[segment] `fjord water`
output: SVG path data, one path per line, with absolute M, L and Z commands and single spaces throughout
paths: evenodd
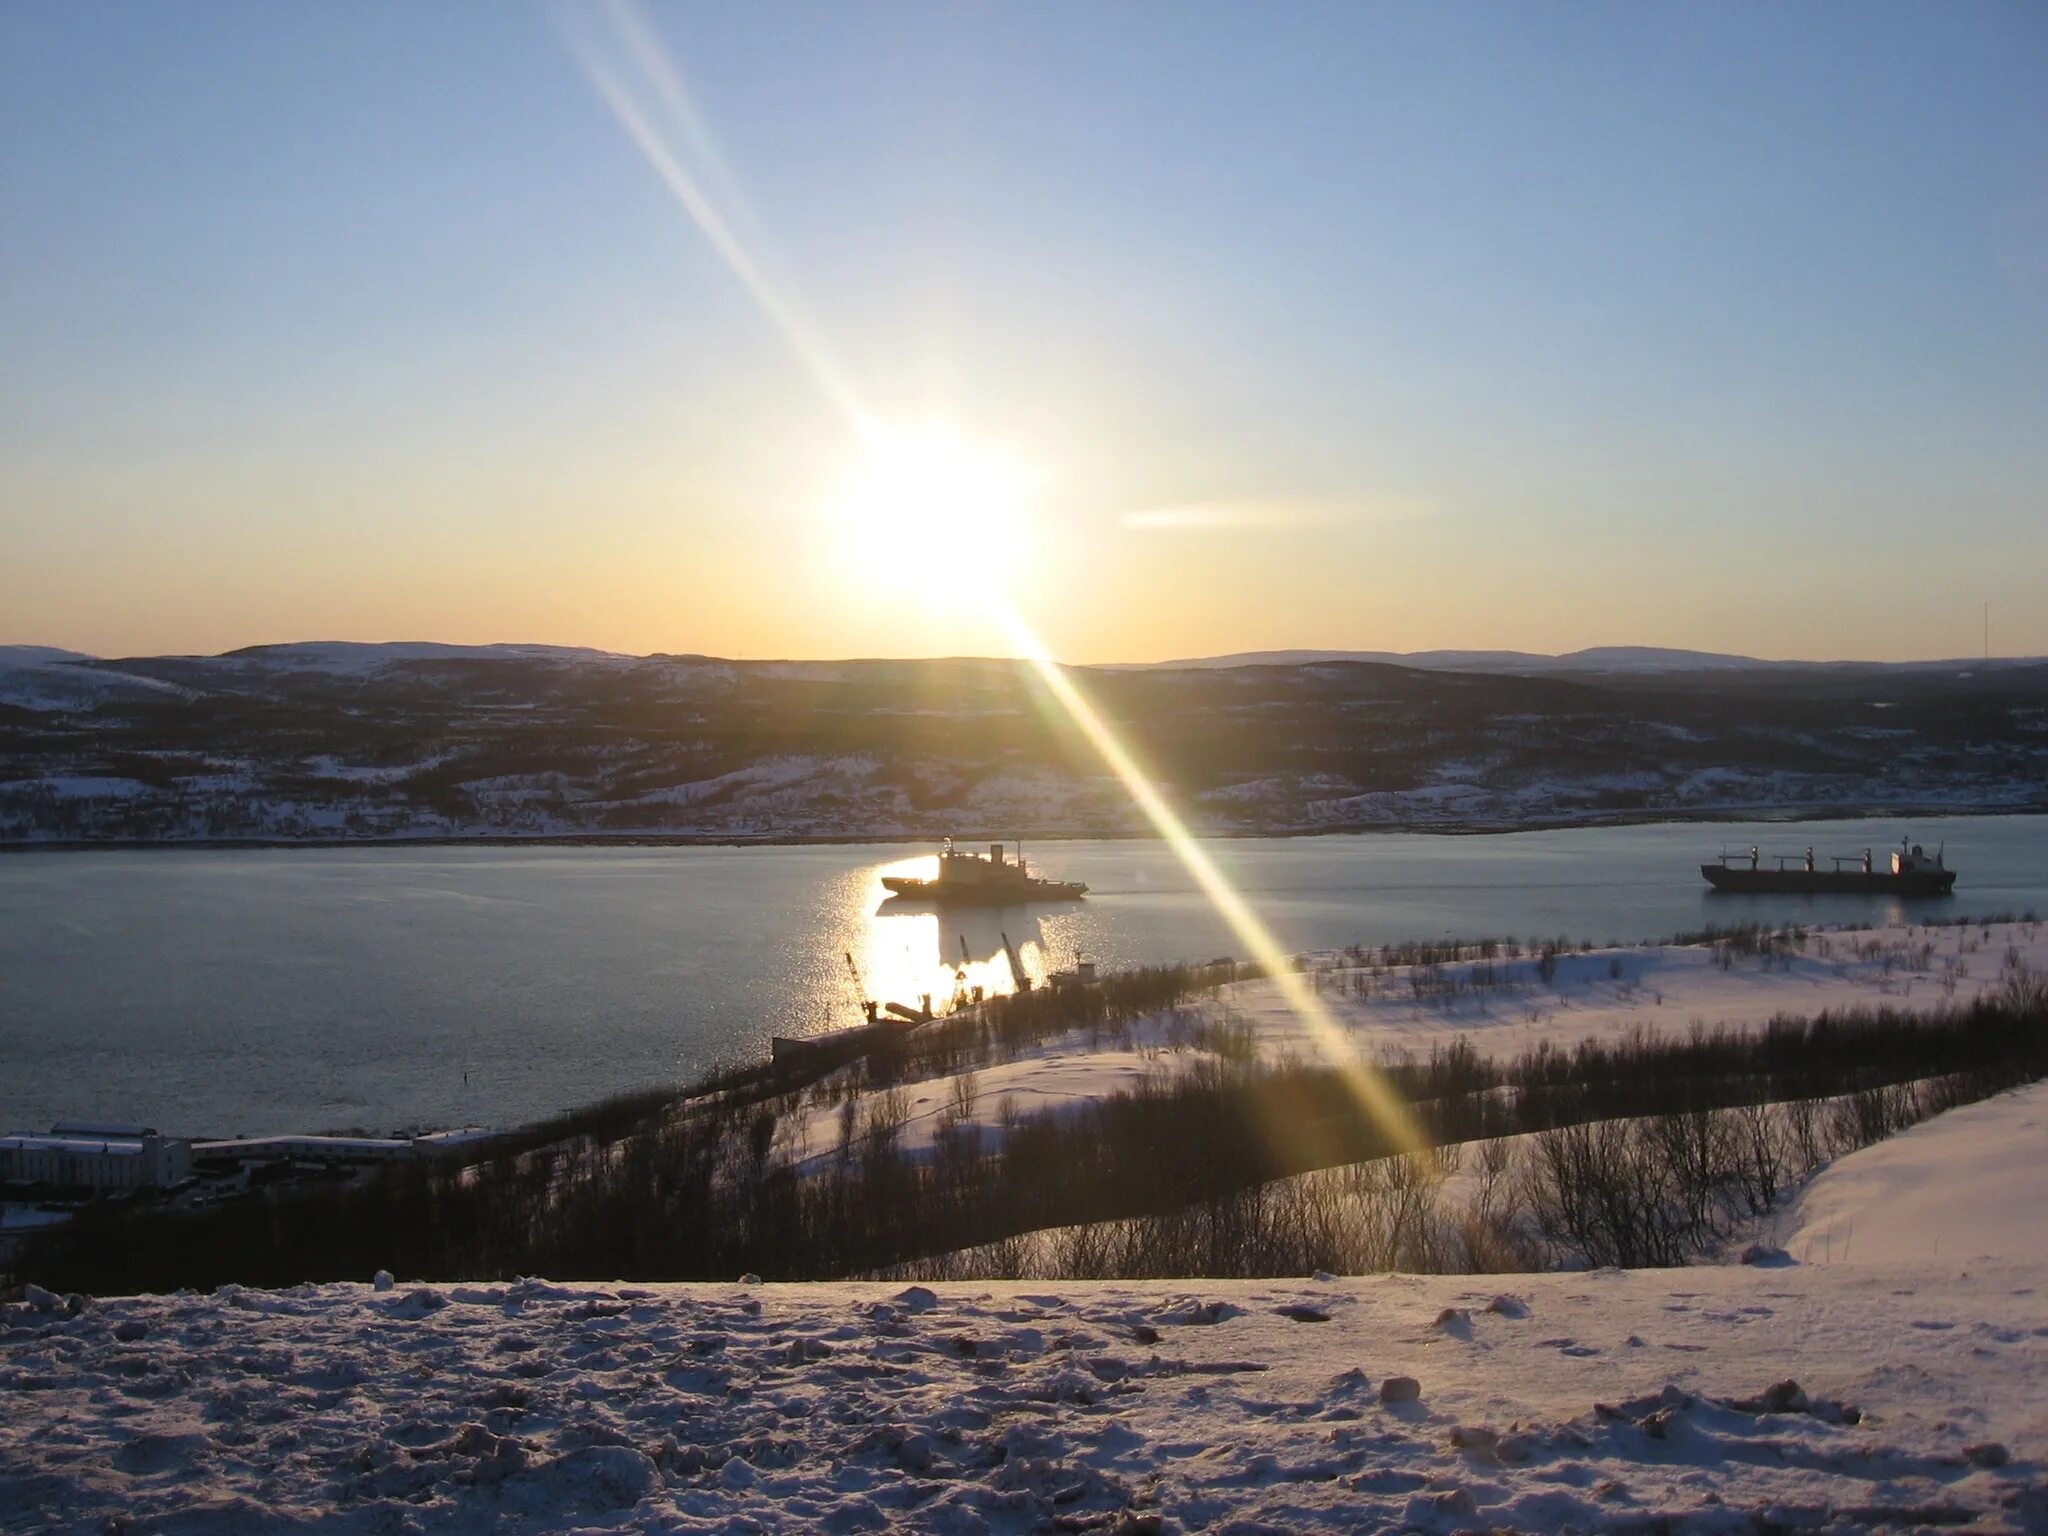
M 25 853 L 0 856 L 0 1131 L 43 1128 L 61 1116 L 140 1121 L 188 1135 L 518 1123 L 616 1091 L 687 1080 L 716 1063 L 760 1059 L 772 1034 L 806 1034 L 859 1021 L 850 953 L 867 994 L 885 1001 L 950 996 L 966 940 L 968 984 L 1008 988 L 1005 932 L 1035 976 L 1085 955 L 1105 967 L 1245 953 L 1162 843 L 1082 840 L 1026 847 L 1048 872 L 1092 887 L 1085 904 L 948 915 L 882 909 L 882 872 L 930 870 L 929 850 L 906 845 L 779 847 L 414 847 Z M 1851 822 L 1639 826 L 1476 836 L 1393 834 L 1209 841 L 1209 850 L 1290 950 L 1428 938 L 1498 936 L 1631 940 L 1748 921 L 1874 923 L 2048 909 L 2048 816 Z M 1961 874 L 1954 897 L 1909 903 L 1881 899 L 1712 896 L 1695 867 L 1722 848 L 1883 854 L 1903 833 L 1946 850 Z

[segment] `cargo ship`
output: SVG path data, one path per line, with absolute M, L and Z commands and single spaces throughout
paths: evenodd
M 1088 889 L 1085 883 L 1047 880 L 1031 874 L 1019 846 L 1014 862 L 1007 857 L 1004 843 L 992 843 L 986 856 L 956 848 L 949 837 L 941 849 L 936 879 L 886 875 L 881 882 L 898 899 L 946 904 L 997 906 L 1082 899 Z
M 1716 891 L 1735 893 L 1810 894 L 1881 894 L 1899 896 L 1936 896 L 1951 892 L 1957 873 L 1945 865 L 1945 845 L 1929 856 L 1921 845 L 1902 840 L 1900 847 L 1890 852 L 1888 869 L 1877 867 L 1868 848 L 1859 856 L 1830 857 L 1831 869 L 1818 869 L 1813 848 L 1807 848 L 1803 855 L 1773 855 L 1777 868 L 1764 868 L 1759 850 L 1753 846 L 1746 854 L 1722 852 L 1718 862 L 1700 865 L 1702 875 Z

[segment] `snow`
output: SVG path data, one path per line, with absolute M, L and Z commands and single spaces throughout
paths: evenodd
M 41 712 L 57 712 L 72 709 L 92 709 L 108 703 L 190 698 L 192 691 L 156 678 L 107 668 L 88 659 L 37 647 L 6 647 L 0 657 L 0 704 Z
M 25 1288 L 26 1305 L 0 1306 L 0 1531 L 170 1530 L 205 1536 L 315 1524 L 333 1532 L 778 1531 L 1590 1531 L 2048 1527 L 2048 1180 L 2041 1179 L 2048 1083 L 1963 1108 L 1837 1161 L 1789 1201 L 1770 1234 L 1789 1262 L 1480 1277 L 1391 1274 L 1256 1281 L 730 1284 L 424 1284 L 378 1273 L 362 1283 L 93 1300 Z M 1559 958 L 1574 1027 L 1627 1028 L 1615 958 L 1731 1019 L 1886 995 L 1884 951 L 1968 962 L 1958 993 L 2038 954 L 2044 938 L 2033 924 L 1831 937 L 1878 945 L 1864 956 L 1730 972 L 1677 946 Z M 1085 1096 L 1161 1064 L 1149 1048 L 1083 1052 L 1071 1041 L 982 1071 L 979 1098 Z M 1418 1007 L 1409 970 L 1407 999 L 1355 998 L 1365 1039 Z M 1226 990 L 1214 1006 L 1274 1034 L 1253 981 Z M 1522 1024 L 1463 1016 L 1455 995 L 1440 1010 L 1499 1049 Z
M 1150 829 L 1115 779 L 1072 763 L 968 762 L 939 749 L 887 754 L 887 773 L 861 757 L 815 758 L 816 770 L 789 779 L 783 758 L 754 760 L 631 734 L 602 746 L 577 722 L 544 773 L 506 775 L 492 742 L 524 721 L 580 722 L 578 677 L 675 706 L 670 724 L 717 722 L 719 710 L 691 711 L 690 700 L 745 680 L 904 680 L 865 663 L 729 663 L 541 645 L 310 642 L 144 662 L 41 660 L 42 651 L 0 650 L 0 707 L 119 716 L 98 748 L 40 750 L 11 771 L 79 775 L 107 768 L 124 739 L 141 751 L 202 726 L 203 715 L 172 722 L 146 707 L 221 696 L 297 700 L 306 688 L 360 690 L 368 719 L 416 708 L 416 687 L 431 684 L 449 706 L 436 751 L 415 763 L 367 761 L 339 745 L 354 728 L 296 751 L 258 745 L 236 773 L 187 774 L 188 760 L 152 788 L 85 804 L 50 802 L 15 785 L 0 790 L 0 830 L 12 842 L 352 839 L 654 835 L 703 839 L 934 836 L 976 829 L 1032 837 L 1148 834 Z M 1745 768 L 1701 771 L 1676 763 L 1599 771 L 1593 761 L 1567 767 L 1542 713 L 1497 715 L 1463 748 L 1415 760 L 1418 783 L 1377 789 L 1378 777 L 1273 769 L 1179 791 L 1192 824 L 1207 832 L 1502 828 L 1570 825 L 1659 815 L 1738 816 L 1820 807 L 2034 809 L 2043 775 L 2023 739 L 2037 724 L 2013 718 L 2009 737 L 1961 750 L 1902 742 L 1892 753 L 1853 733 L 1771 731 L 1753 722 L 1726 728 Z M 987 712 L 911 693 L 874 713 L 972 719 Z M 1403 658 L 1405 664 L 1457 664 L 1481 652 Z M 1251 667 L 1217 675 L 1256 689 L 1262 675 Z M 1387 701 L 1352 699 L 1338 707 L 1375 716 Z M 1666 735 L 1702 732 L 1653 720 L 1644 729 Z M 1241 708 L 1281 710 L 1274 696 Z
M 772 755 L 725 774 L 649 790 L 632 798 L 638 803 L 690 804 L 702 799 L 726 795 L 737 788 L 772 791 L 806 784 L 815 779 L 831 780 L 833 788 L 853 792 L 861 782 L 872 778 L 881 766 L 879 758 L 860 756 Z
M 1260 1282 L 726 1285 L 333 1285 L 133 1299 L 9 1308 L 0 1362 L 0 1513 L 7 1530 L 173 1529 L 199 1536 L 313 1523 L 334 1531 L 785 1530 L 1622 1530 L 1950 1524 L 2023 1531 L 2048 1516 L 2041 1378 L 2048 1361 L 2048 1298 L 2034 1260 L 1997 1257 L 1959 1268 L 1922 1263 L 1473 1277 L 1400 1276 Z M 1382 1385 L 1407 1377 L 1417 1400 L 1382 1403 Z M 1760 1399 L 1788 1376 L 1799 1383 L 1771 1413 Z
M 50 664 L 90 661 L 96 659 L 89 654 L 50 646 L 13 644 L 0 646 L 0 670 L 26 666 L 42 666 Z
M 2048 1166 L 2048 1084 L 2039 1084 L 1947 1113 L 1857 1153 L 1820 1172 L 1780 1218 L 1768 1240 L 1806 1263 L 1881 1265 L 1947 1258 L 1960 1264 L 1990 1254 L 2048 1263 L 2048 1211 L 2042 1211 L 2043 1168 Z
M 303 771 L 321 778 L 345 780 L 366 785 L 389 785 L 401 783 L 412 776 L 429 770 L 451 760 L 453 754 L 449 752 L 436 752 L 396 765 L 351 765 L 330 754 L 317 754 L 304 758 L 301 763 Z
M 1998 993 L 2016 966 L 2048 975 L 2048 923 L 2016 922 L 1809 932 L 1804 946 L 1771 955 L 1722 957 L 1713 945 L 1660 943 L 1557 954 L 1551 979 L 1541 979 L 1537 957 L 1381 967 L 1377 973 L 1344 953 L 1304 956 L 1309 984 L 1337 1029 L 1335 1048 L 1372 1061 L 1425 1057 L 1435 1047 L 1464 1043 L 1484 1056 L 1506 1058 L 1543 1045 L 1567 1051 L 1583 1040 L 1613 1041 L 1635 1033 L 1684 1034 L 1701 1022 L 1743 1030 L 1761 1029 L 1774 1018 L 1862 1008 L 1925 1012 Z M 1067 1033 L 977 1070 L 977 1105 L 961 1120 L 993 1133 L 1006 1097 L 1022 1112 L 1057 1109 L 1131 1088 L 1150 1074 L 1176 1074 L 1197 1059 L 1204 1025 L 1245 1032 L 1263 1060 L 1328 1061 L 1332 1047 L 1296 1014 L 1273 979 L 1260 978 L 1223 985 L 1211 996 L 1131 1022 L 1120 1034 Z M 900 1131 L 900 1145 L 915 1153 L 930 1147 L 952 1098 L 949 1077 L 903 1084 L 911 1113 Z M 797 1144 L 800 1156 L 819 1157 L 838 1147 L 841 1108 L 830 1103 L 810 1109 Z M 878 1094 L 856 1095 L 862 1117 Z
M 998 1125 L 1006 1099 L 1020 1116 L 1061 1110 L 1132 1089 L 1162 1069 L 1156 1052 L 1081 1049 L 1068 1041 L 1068 1048 L 1052 1048 L 980 1068 L 976 1073 L 976 1110 L 958 1118 L 962 1124 L 977 1124 L 990 1133 Z M 953 1109 L 952 1078 L 937 1078 L 909 1084 L 904 1093 L 909 1113 L 898 1133 L 898 1144 L 913 1154 L 927 1153 Z M 794 1143 L 799 1159 L 817 1160 L 835 1153 L 840 1142 L 842 1109 L 839 1104 L 813 1105 L 800 1123 Z M 878 1094 L 854 1094 L 858 1115 L 865 1115 Z
M 33 779 L 0 781 L 0 793 L 21 790 L 33 790 L 60 798 L 84 798 L 88 799 L 127 798 L 148 794 L 153 786 L 131 777 L 54 775 Z
M 797 682 L 837 682 L 845 679 L 849 668 L 839 663 L 816 661 L 765 661 L 749 663 L 749 670 L 759 675 Z
M 1437 650 L 1420 652 L 1276 650 L 1109 666 L 1106 670 L 1232 669 L 1245 667 L 1353 663 L 1392 665 L 1420 670 L 1515 675 L 1625 674 L 1648 675 L 1708 672 L 1915 671 L 1967 672 L 2036 665 L 2046 657 L 1944 659 L 1894 662 L 1858 661 L 1769 660 L 1741 655 L 1649 646 L 1599 646 L 1561 654 L 1532 653 L 1509 650 Z
M 1639 1028 L 1653 1033 L 1684 1032 L 1695 1020 L 1758 1029 L 1779 1014 L 1807 1015 L 1828 1009 L 1890 1007 L 1923 1010 L 1996 992 L 2006 980 L 2008 957 L 2037 971 L 2048 971 L 2048 927 L 2039 922 L 1811 933 L 1804 948 L 1764 960 L 1737 955 L 1724 970 L 1712 944 L 1659 944 L 1559 954 L 1551 981 L 1539 978 L 1535 959 L 1491 962 L 1499 985 L 1470 985 L 1490 964 L 1474 960 L 1436 967 L 1395 967 L 1382 977 L 1360 976 L 1373 990 L 1362 998 L 1345 989 L 1358 970 L 1326 970 L 1316 989 L 1352 1049 L 1360 1052 L 1425 1054 L 1432 1046 L 1463 1039 L 1487 1055 L 1513 1055 L 1546 1041 L 1565 1048 L 1583 1039 L 1615 1039 Z M 1226 988 L 1217 1015 L 1252 1024 L 1268 1054 L 1291 1050 L 1307 1059 L 1318 1053 L 1318 1042 L 1287 1005 L 1275 981 L 1257 980 Z M 1311 966 L 1340 963 L 1343 957 L 1311 957 Z
M 638 659 L 592 648 L 538 644 L 457 645 L 434 642 L 298 642 L 251 647 L 202 660 L 298 671 L 315 671 L 346 675 L 369 675 L 395 664 L 415 662 L 453 662 L 487 660 L 541 661 L 585 664 Z
M 26 1231 L 59 1224 L 70 1219 L 71 1211 L 63 1209 L 51 1210 L 32 1204 L 7 1202 L 0 1204 L 0 1232 L 15 1231 Z

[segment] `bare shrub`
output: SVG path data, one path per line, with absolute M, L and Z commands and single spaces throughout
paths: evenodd
M 879 1093 L 870 1095 L 867 1100 L 863 1139 L 868 1147 L 878 1149 L 892 1147 L 910 1116 L 910 1096 L 902 1085 L 894 1085 Z
M 1749 1105 L 1731 1111 L 1731 1130 L 1736 1150 L 1735 1169 L 1743 1204 L 1750 1215 L 1760 1215 L 1776 1201 L 1786 1182 L 1787 1166 L 1791 1156 L 1783 1112 L 1771 1106 Z
M 950 1082 L 950 1105 L 956 1120 L 965 1121 L 972 1119 L 979 1099 L 979 1078 L 976 1072 L 969 1070 L 958 1073 Z
M 1791 1101 L 1782 1106 L 1782 1114 L 1789 1146 L 1799 1173 L 1805 1173 L 1819 1166 L 1828 1157 L 1826 1133 L 1821 1120 L 1819 1102 L 1811 1097 Z

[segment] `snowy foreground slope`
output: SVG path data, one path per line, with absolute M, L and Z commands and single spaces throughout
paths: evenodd
M 1954 1110 L 1841 1160 L 1815 1176 L 1774 1226 L 1771 1240 L 1804 1262 L 1873 1263 L 1942 1259 L 1961 1265 L 1983 1255 L 2030 1261 L 2048 1271 L 2048 1202 L 2041 1197 L 2048 1163 L 2048 1091 L 2036 1087 Z
M 1937 1261 L 1901 1226 L 1849 1262 L 1540 1275 L 1073 1284 L 698 1286 L 321 1286 L 10 1309 L 0 1336 L 0 1530 L 94 1532 L 740 1530 L 1758 1530 L 1948 1527 L 2016 1531 L 2048 1529 L 2048 1291 L 2039 1254 L 2048 1190 L 2016 1180 L 1964 1246 L 1985 1256 Z M 2006 1163 L 2039 1165 L 2048 1086 L 1962 1110 L 1823 1174 L 1863 1234 L 1885 1226 L 1891 1191 Z

